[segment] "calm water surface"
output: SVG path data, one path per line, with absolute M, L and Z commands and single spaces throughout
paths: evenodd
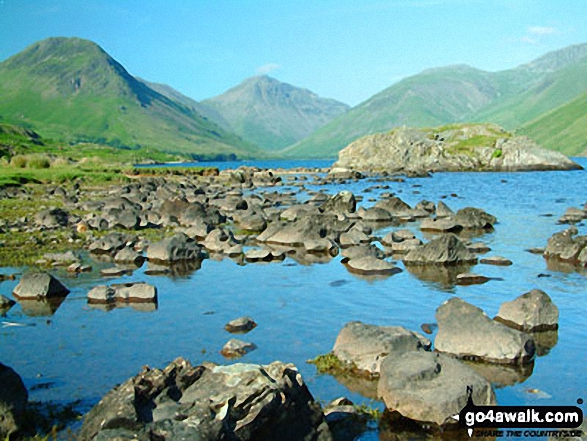
M 547 292 L 560 310 L 560 327 L 555 346 L 545 355 L 537 358 L 531 376 L 521 382 L 496 389 L 499 405 L 575 405 L 578 398 L 587 399 L 587 326 L 587 277 L 584 273 L 551 271 L 542 257 L 528 253 L 527 248 L 545 246 L 547 238 L 566 227 L 555 224 L 568 207 L 581 206 L 587 202 L 587 171 L 572 172 L 512 173 L 439 173 L 427 179 L 409 179 L 402 183 L 384 183 L 411 206 L 424 199 L 436 202 L 442 199 L 454 210 L 468 206 L 480 207 L 499 218 L 495 231 L 478 238 L 493 249 L 488 255 L 503 255 L 515 263 L 511 267 L 475 266 L 473 272 L 502 279 L 475 286 L 447 286 L 419 279 L 408 271 L 380 280 L 367 280 L 350 275 L 337 257 L 327 264 L 303 265 L 288 258 L 280 263 L 239 265 L 230 260 L 205 260 L 200 269 L 184 277 L 146 276 L 143 268 L 127 276 L 107 282 L 145 281 L 157 286 L 159 294 L 158 309 L 148 312 L 126 307 L 107 312 L 87 305 L 86 294 L 94 286 L 103 282 L 97 273 L 102 264 L 93 262 L 94 272 L 75 279 L 62 272 L 55 273 L 72 291 L 52 316 L 30 316 L 31 311 L 18 304 L 0 319 L 34 325 L 25 327 L 0 327 L 0 360 L 15 369 L 23 378 L 33 400 L 82 401 L 82 410 L 87 410 L 115 385 L 138 373 L 143 365 L 162 367 L 180 355 L 195 364 L 205 361 L 227 363 L 218 352 L 231 335 L 222 329 L 227 321 L 249 314 L 259 325 L 242 339 L 256 343 L 258 349 L 242 358 L 244 362 L 267 363 L 277 360 L 296 363 L 316 399 L 326 402 L 343 395 L 357 402 L 370 403 L 369 399 L 347 389 L 330 376 L 317 374 L 307 360 L 330 351 L 341 327 L 352 319 L 379 325 L 400 325 L 419 332 L 421 323 L 435 322 L 435 310 L 442 302 L 456 295 L 484 309 L 489 316 L 494 316 L 502 304 L 536 287 Z M 380 183 L 364 180 L 347 186 L 316 187 L 332 194 L 344 188 L 364 197 L 363 206 L 370 206 L 369 198 L 376 198 L 379 190 L 363 193 L 363 189 Z M 328 166 L 330 161 L 274 163 L 270 166 Z M 7 281 L 0 283 L 0 293 L 10 297 L 16 282 Z M 404 224 L 422 238 L 417 223 Z M 363 434 L 362 439 L 378 439 L 376 431 Z M 0 272 L 9 273 L 22 269 L 4 268 Z M 587 159 L 578 159 L 587 168 Z M 541 272 L 551 277 L 537 277 Z M 528 393 L 537 388 L 541 393 Z

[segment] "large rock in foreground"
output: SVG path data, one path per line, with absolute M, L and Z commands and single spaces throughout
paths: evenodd
M 396 411 L 405 417 L 416 421 L 441 425 L 449 423 L 456 423 L 452 416 L 459 413 L 467 402 L 467 387 L 473 387 L 473 401 L 477 406 L 496 405 L 495 395 L 489 382 L 463 363 L 443 354 L 419 351 L 406 353 L 400 357 L 389 356 L 383 361 L 378 386 L 378 394 L 383 400 L 389 410 Z
M 492 320 L 479 308 L 466 302 L 458 297 L 453 297 L 440 306 L 436 312 L 438 331 L 435 341 L 435 349 L 440 352 L 450 353 L 462 358 L 506 364 L 522 364 L 530 362 L 533 358 L 535 353 L 535 345 L 530 336 Z
M 408 172 L 413 171 L 502 171 L 551 170 L 579 170 L 581 166 L 559 153 L 542 148 L 526 137 L 515 137 L 500 127 L 492 124 L 462 124 L 430 129 L 398 128 L 389 132 L 366 136 L 355 141 L 339 152 L 339 159 L 333 166 L 362 171 Z
M 140 374 L 128 380 L 108 393 L 86 416 L 79 436 L 79 440 L 171 440 L 186 439 L 215 441 L 220 439 L 284 441 L 305 440 L 330 440 L 331 436 L 320 406 L 313 398 L 294 365 L 275 362 L 268 365 L 238 364 L 226 366 L 194 366 L 182 359 L 177 359 L 163 370 L 144 368 Z
M 11 368 L 0 363 L 0 439 L 12 439 L 11 435 L 22 429 L 28 398 L 28 394 L 20 376 Z
M 352 369 L 356 369 L 373 376 L 379 375 L 382 360 L 389 355 L 401 358 L 407 352 L 430 349 L 430 341 L 421 335 L 399 326 L 388 327 L 365 324 L 359 321 L 347 323 L 340 331 L 333 348 L 333 354 L 341 361 Z

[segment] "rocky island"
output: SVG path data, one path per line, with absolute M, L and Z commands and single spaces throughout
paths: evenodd
M 385 172 L 470 171 L 528 171 L 551 170 L 578 170 L 583 168 L 560 153 L 542 148 L 527 137 L 517 136 L 494 124 L 454 124 L 435 128 L 398 128 L 386 133 L 381 133 L 365 136 L 353 142 L 339 152 L 339 158 L 333 167 L 362 171 Z

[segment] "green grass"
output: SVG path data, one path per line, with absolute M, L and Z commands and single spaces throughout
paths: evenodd
M 315 365 L 319 373 L 340 373 L 346 371 L 347 367 L 333 353 L 326 354 L 317 356 L 315 359 L 309 360 L 307 362 Z
M 587 92 L 573 100 L 545 114 L 521 127 L 518 131 L 519 134 L 527 135 L 539 144 L 547 148 L 559 151 L 570 156 L 574 156 L 587 155 Z

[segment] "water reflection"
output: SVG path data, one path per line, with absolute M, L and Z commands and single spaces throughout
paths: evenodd
M 418 441 L 441 440 L 452 440 L 463 441 L 471 439 L 464 428 L 458 424 L 454 424 L 443 427 L 422 425 L 403 417 L 396 412 L 391 412 L 387 410 L 383 414 L 379 426 L 379 440 L 384 441 Z M 483 440 L 490 440 L 495 439 L 495 437 L 484 437 Z
M 174 278 L 186 278 L 192 275 L 196 271 L 200 269 L 202 265 L 202 260 L 191 260 L 189 261 L 183 261 L 175 262 L 169 265 L 165 265 L 152 262 L 148 262 L 145 272 L 146 275 L 165 275 Z
M 157 302 L 116 302 L 114 303 L 88 303 L 88 306 L 93 309 L 100 310 L 105 312 L 109 312 L 115 309 L 129 307 L 138 312 L 155 312 L 158 308 Z
M 469 273 L 473 265 L 453 265 L 449 266 L 441 265 L 406 265 L 407 270 L 416 277 L 421 280 L 427 282 L 432 282 L 440 285 L 444 287 L 453 287 L 456 283 L 456 278 L 458 274 Z
M 27 299 L 17 298 L 17 302 L 21 307 L 24 314 L 30 317 L 40 317 L 53 316 L 65 299 L 65 297 L 52 297 L 54 298 L 42 299 Z
M 558 329 L 555 330 L 547 331 L 531 333 L 529 334 L 535 342 L 536 352 L 536 356 L 544 356 L 548 354 L 553 347 L 557 344 L 558 340 Z
M 502 388 L 508 386 L 512 386 L 516 384 L 525 382 L 532 374 L 534 367 L 534 362 L 523 365 L 510 365 L 487 363 L 467 361 L 461 361 L 471 368 L 490 382 L 495 388 Z

